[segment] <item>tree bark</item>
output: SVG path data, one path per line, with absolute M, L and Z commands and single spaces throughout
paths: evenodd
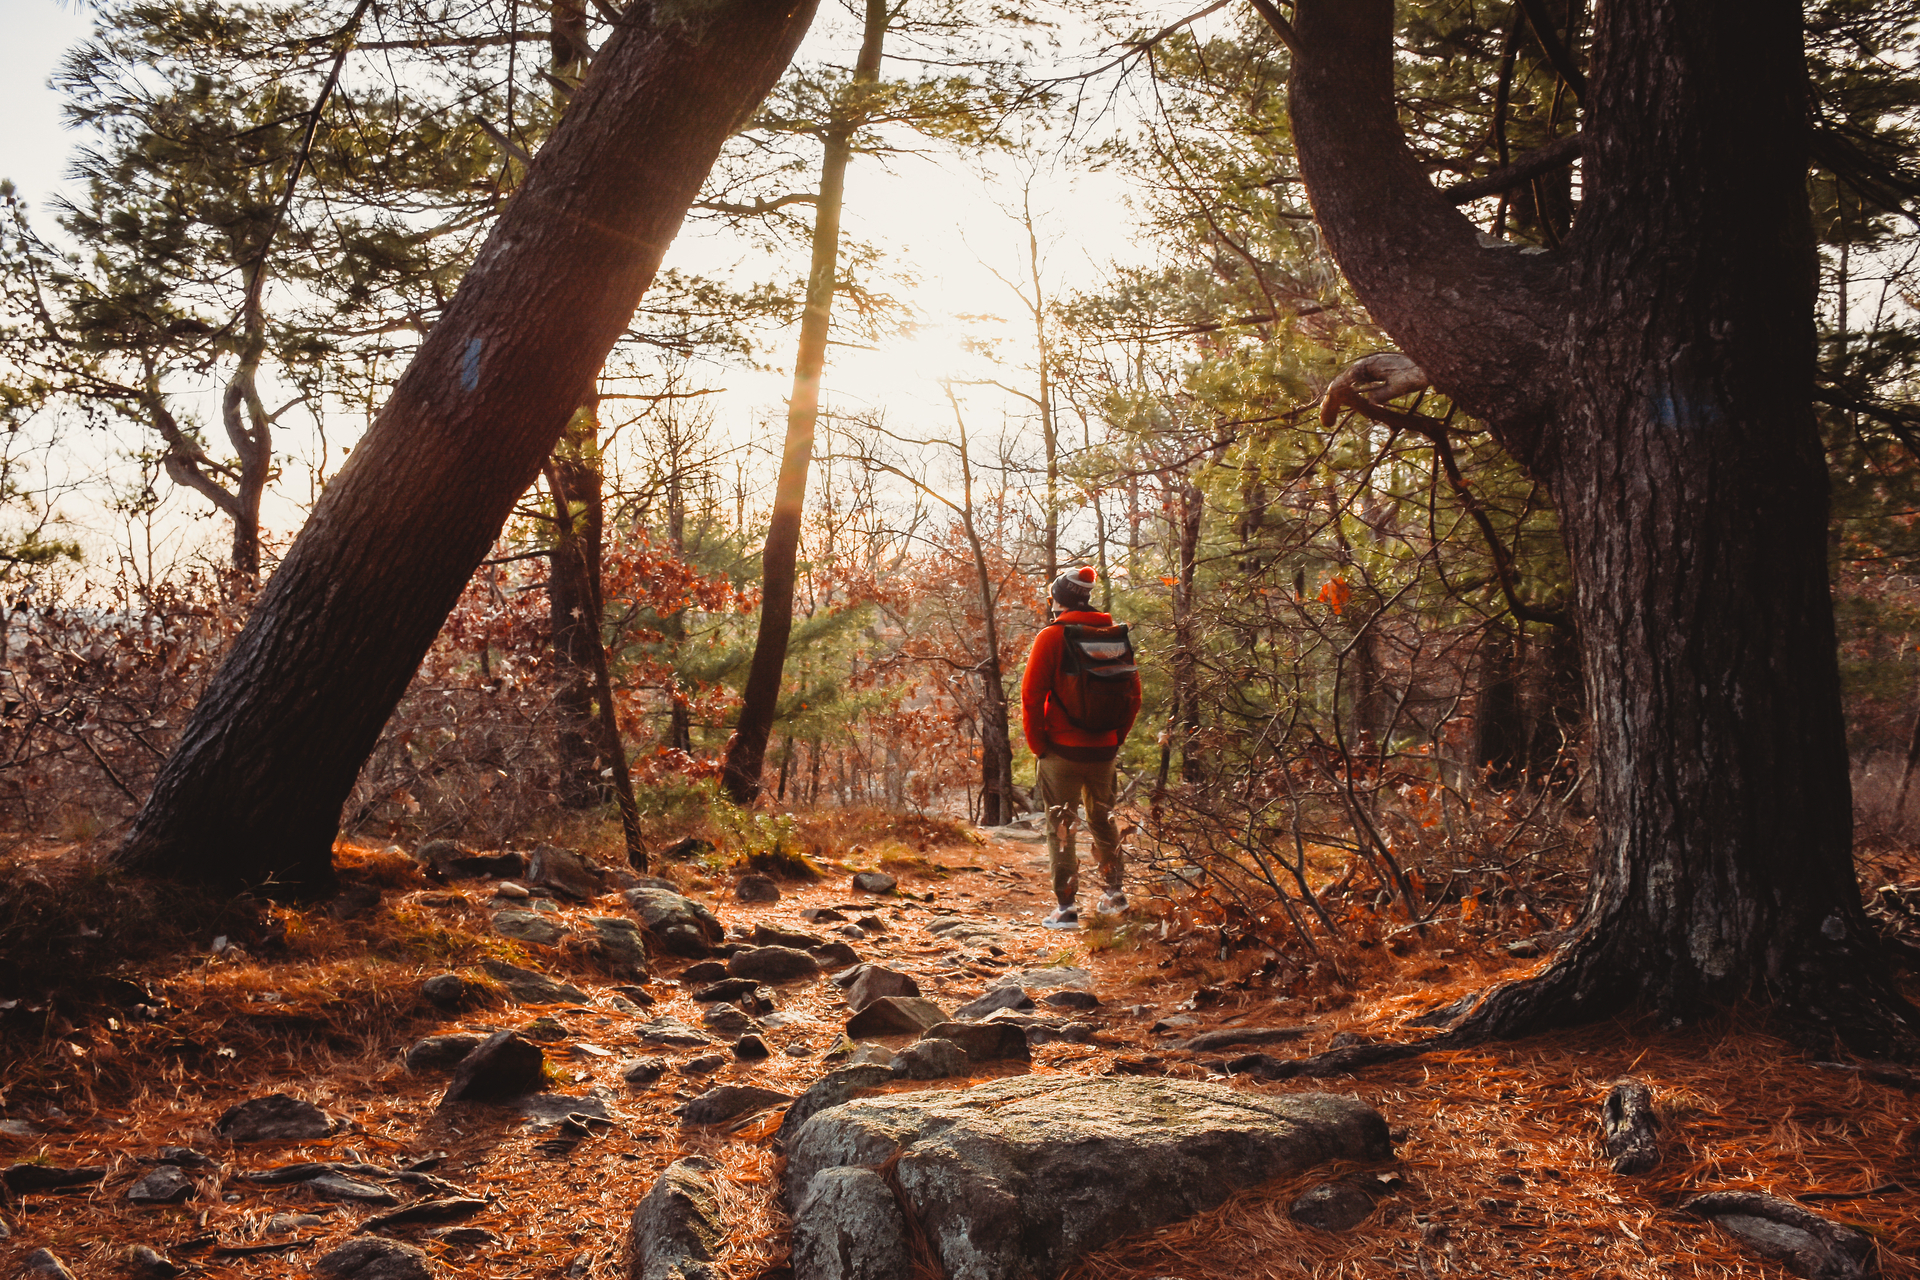
M 763 555 L 762 598 L 756 641 L 735 732 L 727 748 L 722 781 L 728 794 L 737 804 L 747 804 L 759 795 L 766 748 L 776 714 L 792 620 L 795 567 L 835 289 L 845 178 L 853 137 L 862 119 L 866 90 L 877 81 L 889 15 L 886 0 L 867 0 L 865 29 L 851 87 L 828 123 L 817 203 L 810 272 L 798 344 L 783 456 Z
M 1633 1003 L 1677 1019 L 1759 994 L 1876 1051 L 1915 1048 L 1913 1013 L 1894 993 L 1862 913 L 1850 858 L 1850 799 L 1826 561 L 1826 473 L 1811 406 L 1815 278 L 1806 191 L 1807 104 L 1798 7 L 1786 0 L 1617 0 L 1600 9 L 1591 57 L 1581 217 L 1559 251 L 1481 247 L 1474 228 L 1422 175 L 1400 129 L 1392 95 L 1392 0 L 1299 0 L 1291 103 L 1302 175 L 1328 241 L 1371 314 L 1447 395 L 1484 421 L 1554 496 L 1568 546 L 1593 733 L 1599 831 L 1583 933 L 1542 977 L 1489 998 L 1475 1017 L 1492 1034 L 1601 1016 Z
M 649 282 L 724 140 L 774 83 L 811 19 L 811 0 L 721 0 L 695 8 L 643 2 L 630 7 L 435 328 L 369 433 L 328 488 L 200 702 L 116 860 L 118 865 L 182 878 L 310 892 L 332 883 L 331 842 L 356 774 L 459 593 L 577 407 Z

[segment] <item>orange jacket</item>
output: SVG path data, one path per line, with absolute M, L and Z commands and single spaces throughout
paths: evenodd
M 1089 733 L 1074 727 L 1052 695 L 1064 644 L 1064 625 L 1111 626 L 1112 618 L 1104 612 L 1066 611 L 1039 632 L 1033 644 L 1022 681 L 1022 725 L 1027 746 L 1037 758 L 1058 747 L 1065 758 L 1092 761 L 1112 759 L 1130 731 L 1140 708 L 1140 691 L 1137 679 L 1133 684 L 1130 713 L 1125 727 L 1117 732 Z

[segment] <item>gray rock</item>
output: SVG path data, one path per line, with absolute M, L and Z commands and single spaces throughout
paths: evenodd
M 662 1016 L 635 1027 L 635 1034 L 646 1044 L 685 1048 L 706 1046 L 713 1043 L 713 1038 L 669 1016 Z
M 822 945 L 824 938 L 801 931 L 784 929 L 756 923 L 749 937 L 754 946 L 779 946 L 802 950 Z
M 817 907 L 804 910 L 800 913 L 801 918 L 811 923 L 821 924 L 846 921 L 847 917 L 842 913 L 834 909 L 825 907 Z
M 965 1076 L 970 1073 L 972 1062 L 967 1052 L 953 1041 L 940 1038 L 924 1038 L 905 1048 L 892 1058 L 890 1068 L 896 1077 L 917 1080 L 944 1079 Z M 1026 1048 L 1023 1036 L 1020 1047 Z
M 981 996 L 957 1009 L 953 1015 L 957 1020 L 970 1021 L 980 1019 L 1000 1010 L 1031 1010 L 1035 1008 L 1034 1002 L 1024 990 L 1017 986 L 1000 985 L 991 988 Z
M 726 963 L 731 976 L 778 982 L 814 977 L 820 972 L 820 964 L 806 952 L 782 946 L 751 947 L 736 953 Z
M 732 1038 L 762 1029 L 760 1024 L 732 1004 L 720 1003 L 709 1008 L 703 1017 L 703 1028 Z
M 1391 1154 L 1386 1121 L 1358 1100 L 1319 1094 L 1263 1095 L 1193 1081 L 1048 1076 L 999 1080 L 958 1091 L 927 1091 L 855 1100 L 816 1114 L 801 1127 L 788 1148 L 788 1202 L 797 1210 L 809 1202 L 815 1178 L 830 1168 L 879 1165 L 898 1156 L 894 1175 L 949 1280 L 1008 1280 L 1055 1275 L 1071 1260 L 1127 1234 L 1149 1230 L 1214 1207 L 1240 1189 L 1336 1160 L 1372 1161 Z M 833 1273 L 795 1270 L 795 1280 L 821 1280 Z M 816 1228 L 796 1215 L 795 1234 Z
M 282 1141 L 312 1140 L 329 1136 L 344 1126 L 344 1121 L 330 1115 L 311 1103 L 283 1094 L 275 1094 L 241 1103 L 225 1111 L 216 1122 L 215 1131 L 230 1142 Z
M 736 1060 L 744 1062 L 761 1061 L 771 1056 L 771 1051 L 763 1037 L 757 1034 L 748 1034 L 739 1038 L 731 1048 Z
M 604 870 L 580 853 L 544 843 L 536 846 L 529 860 L 526 877 L 529 882 L 581 901 L 591 900 L 605 891 L 606 877 Z
M 735 883 L 735 898 L 742 903 L 772 903 L 780 900 L 781 892 L 777 884 L 771 877 L 761 874 L 748 874 L 740 877 Z
M 933 1002 L 917 997 L 887 996 L 876 999 L 851 1017 L 846 1024 L 847 1034 L 854 1039 L 890 1035 L 918 1035 L 930 1027 L 947 1020 L 947 1015 Z
M 714 1177 L 715 1163 L 701 1156 L 688 1156 L 667 1167 L 635 1210 L 629 1231 L 630 1280 L 713 1280 L 717 1273 L 712 1265 L 725 1234 Z
M 949 1021 L 932 1026 L 924 1033 L 925 1039 L 945 1039 L 958 1045 L 973 1062 L 1012 1060 L 1025 1062 L 1031 1060 L 1027 1030 L 1008 1021 L 967 1022 Z
M 127 1191 L 127 1200 L 137 1204 L 179 1204 L 196 1194 L 195 1184 L 179 1167 L 170 1165 L 158 1168 L 137 1180 Z
M 29 1253 L 22 1261 L 22 1275 L 37 1280 L 75 1280 L 74 1276 L 61 1259 L 50 1250 L 42 1248 Z
M 485 1040 L 483 1036 L 470 1033 L 450 1033 L 423 1038 L 408 1049 L 403 1060 L 409 1071 L 418 1073 L 451 1071 Z
M 897 881 L 895 877 L 878 871 L 864 871 L 855 874 L 852 878 L 852 887 L 860 891 L 875 894 L 890 894 L 897 888 Z
M 1216 1029 L 1193 1037 L 1173 1047 L 1196 1052 L 1216 1050 L 1232 1046 L 1261 1045 L 1297 1040 L 1317 1030 L 1317 1025 L 1279 1027 L 1232 1027 Z
M 634 1085 L 649 1085 L 660 1079 L 667 1069 L 667 1061 L 663 1058 L 655 1056 L 635 1060 L 622 1066 L 621 1077 L 626 1083 Z
M 1330 1232 L 1346 1231 L 1358 1225 L 1372 1213 L 1374 1202 L 1364 1190 L 1349 1182 L 1331 1182 L 1316 1185 L 1294 1200 L 1289 1207 L 1289 1216 L 1295 1221 L 1312 1228 Z
M 492 919 L 495 932 L 505 937 L 538 945 L 553 945 L 569 935 L 571 931 L 535 911 L 504 910 L 495 913 Z
M 170 1280 L 181 1273 L 181 1268 L 156 1250 L 144 1245 L 135 1245 L 130 1247 L 121 1255 L 122 1273 L 128 1280 Z
M 435 1273 L 425 1254 L 418 1249 L 395 1241 L 374 1237 L 354 1239 L 332 1250 L 314 1262 L 311 1273 L 325 1280 L 429 1280 Z
M 590 996 L 576 986 L 553 979 L 547 975 L 490 958 L 480 961 L 480 968 L 505 986 L 510 997 L 519 1003 L 590 1003 Z
M 1019 986 L 1031 991 L 1064 988 L 1091 990 L 1092 976 L 1088 970 L 1072 967 L 1052 967 L 1022 972 L 1016 972 L 1003 976 L 995 985 L 999 986 L 1010 985 Z
M 512 1031 L 502 1031 L 491 1036 L 470 1052 L 459 1065 L 441 1102 L 500 1102 L 531 1093 L 539 1088 L 545 1077 L 545 1057 L 540 1047 Z
M 847 988 L 847 999 L 850 1010 L 856 1014 L 878 999 L 885 997 L 919 997 L 921 992 L 916 980 L 909 975 L 877 965 L 868 964 L 859 966 L 859 974 Z
M 700 904 L 676 892 L 647 888 L 628 890 L 623 896 L 644 929 L 653 936 L 663 950 L 671 954 L 692 957 L 707 956 L 724 935 L 724 929 L 717 917 Z
M 484 989 L 455 973 L 444 973 L 428 979 L 422 984 L 421 993 L 428 1001 L 441 1008 L 451 1010 L 461 1010 L 475 1005 L 484 994 Z
M 792 1243 L 793 1274 L 811 1280 L 893 1280 L 914 1274 L 905 1218 L 885 1180 L 871 1169 L 840 1167 L 825 1171 L 816 1178 L 796 1220 Z
M 680 1113 L 683 1126 L 700 1126 L 721 1124 L 770 1107 L 792 1102 L 793 1095 L 762 1087 L 747 1085 L 720 1085 L 707 1091 L 686 1104 Z
M 1041 1002 L 1051 1007 L 1081 1011 L 1087 1011 L 1099 1007 L 1101 1003 L 1097 996 L 1087 991 L 1070 988 L 1064 988 L 1049 993 L 1043 997 Z
M 177 1146 L 166 1146 L 161 1148 L 156 1156 L 149 1158 L 142 1158 L 142 1163 L 151 1163 L 157 1165 L 171 1165 L 187 1168 L 202 1168 L 211 1166 L 213 1162 L 211 1158 L 191 1147 Z
M 678 1069 L 682 1074 L 697 1075 L 708 1074 L 726 1065 L 730 1060 L 729 1055 L 718 1052 L 714 1052 L 695 1057 L 681 1064 Z
M 589 917 L 587 923 L 595 933 L 589 944 L 593 951 L 604 961 L 634 973 L 644 973 L 648 959 L 643 933 L 633 921 L 618 917 Z
M 1692 1198 L 1680 1207 L 1711 1221 L 1753 1251 L 1777 1261 L 1797 1275 L 1813 1280 L 1866 1280 L 1879 1274 L 1873 1240 L 1863 1233 L 1831 1221 L 1793 1202 L 1757 1192 L 1714 1192 Z
M 775 1140 L 777 1145 L 785 1147 L 805 1122 L 818 1112 L 860 1096 L 867 1091 L 890 1083 L 895 1078 L 890 1065 L 866 1064 L 845 1067 L 829 1073 L 813 1084 L 788 1108 Z
M 381 1206 L 398 1204 L 398 1197 L 380 1186 L 338 1174 L 329 1173 L 307 1180 L 305 1184 L 314 1195 L 326 1199 Z

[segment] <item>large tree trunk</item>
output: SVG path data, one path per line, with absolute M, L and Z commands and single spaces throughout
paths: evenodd
M 1615 0 L 1599 9 L 1586 118 L 1585 206 L 1563 250 L 1487 249 L 1428 182 L 1402 136 L 1392 99 L 1392 0 L 1299 0 L 1292 107 L 1302 173 L 1330 246 L 1374 317 L 1459 405 L 1481 418 L 1554 494 L 1568 545 L 1594 737 L 1599 833 L 1583 934 L 1539 980 L 1488 999 L 1477 1020 L 1496 1034 L 1600 1015 L 1633 1003 L 1680 1019 L 1754 993 L 1780 1000 L 1803 1018 L 1842 1022 L 1853 1043 L 1878 1048 L 1916 1043 L 1863 919 L 1850 856 L 1850 801 L 1825 553 L 1827 480 L 1811 407 L 1814 272 L 1805 185 L 1806 106 L 1798 7 L 1783 0 Z
M 590 74 L 378 420 L 323 496 L 191 718 L 116 860 L 122 866 L 200 880 L 313 890 L 331 883 L 331 844 L 356 773 L 464 585 L 591 385 L 592 378 L 625 326 L 727 135 L 771 87 L 809 23 L 812 0 L 720 0 L 693 10 L 637 3 L 601 51 Z
M 796 560 L 835 289 L 845 178 L 853 136 L 862 121 L 866 90 L 877 81 L 889 15 L 886 0 L 867 0 L 865 29 L 849 92 L 836 108 L 826 131 L 809 278 L 798 344 L 784 449 L 763 557 L 762 598 L 756 641 L 735 732 L 726 752 L 722 783 L 735 803 L 747 804 L 759 795 L 765 752 L 776 714 L 792 620 Z

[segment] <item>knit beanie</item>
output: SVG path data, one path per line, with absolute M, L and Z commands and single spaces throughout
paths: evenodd
M 1061 574 L 1052 582 L 1050 594 L 1054 602 L 1065 610 L 1085 610 L 1090 604 L 1092 591 L 1096 578 L 1095 571 L 1090 567 L 1081 567 Z

